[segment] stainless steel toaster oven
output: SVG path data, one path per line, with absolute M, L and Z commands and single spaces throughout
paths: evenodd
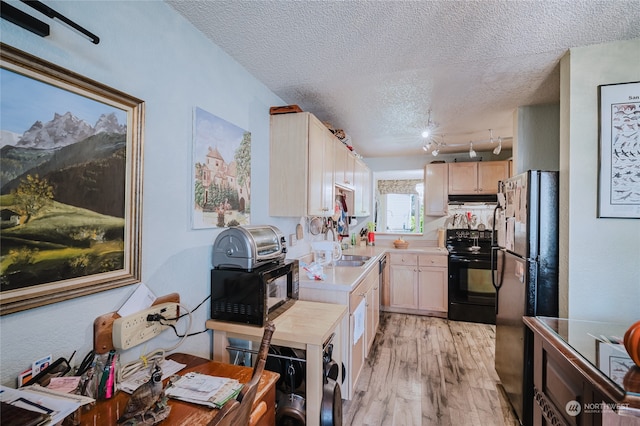
M 250 270 L 268 263 L 283 261 L 286 253 L 285 238 L 277 227 L 269 225 L 258 225 L 254 226 L 240 226 L 227 228 L 218 235 L 213 245 L 213 268 L 232 268 Z

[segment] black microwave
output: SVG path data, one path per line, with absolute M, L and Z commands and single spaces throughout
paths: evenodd
M 268 264 L 250 271 L 241 269 L 223 268 L 215 268 L 211 270 L 211 319 L 262 326 L 268 321 L 274 319 L 292 306 L 299 296 L 299 264 L 297 260 L 289 260 L 276 263 Z

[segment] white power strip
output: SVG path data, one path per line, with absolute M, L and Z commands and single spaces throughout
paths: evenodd
M 179 305 L 174 302 L 170 302 L 152 306 L 147 309 L 125 317 L 117 318 L 113 324 L 113 344 L 116 349 L 128 349 L 145 342 L 158 335 L 169 327 L 166 325 L 162 325 L 157 321 L 147 321 L 147 316 L 157 314 L 169 320 L 163 320 L 163 324 L 176 324 L 179 313 Z

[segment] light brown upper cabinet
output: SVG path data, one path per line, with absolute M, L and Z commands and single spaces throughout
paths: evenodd
M 364 162 L 354 158 L 355 168 L 354 166 L 355 196 L 354 210 L 353 215 L 358 217 L 369 216 L 371 209 L 372 190 L 371 185 L 371 172 Z
M 436 163 L 426 165 L 425 170 L 425 194 L 424 199 L 426 216 L 443 216 L 447 215 L 448 199 L 448 164 L 444 163 Z
M 334 195 L 334 135 L 311 113 L 297 113 L 274 115 L 270 117 L 270 182 L 269 215 L 274 216 L 328 216 L 333 213 Z
M 335 184 L 347 188 L 353 189 L 355 185 L 354 178 L 356 159 L 352 152 L 336 137 L 334 141 L 335 149 L 334 157 L 335 159 Z
M 348 193 L 353 195 L 354 206 L 349 215 L 356 216 L 369 216 L 371 200 L 371 181 L 369 168 L 361 161 L 319 120 L 313 115 L 307 112 L 295 113 L 274 115 L 270 116 L 270 152 L 269 215 L 274 216 L 294 217 L 307 216 L 330 216 L 334 214 L 334 208 L 336 189 L 346 188 Z
M 454 195 L 483 194 L 496 194 L 498 191 L 498 181 L 504 180 L 509 177 L 509 165 L 508 161 L 496 161 L 492 162 L 474 162 L 452 163 L 448 163 L 448 193 Z

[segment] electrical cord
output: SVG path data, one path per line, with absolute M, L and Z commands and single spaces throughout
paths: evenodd
M 200 331 L 191 333 L 179 334 L 174 324 L 166 323 L 162 321 L 176 321 L 189 314 L 187 310 L 187 313 L 182 314 L 175 318 L 166 318 L 160 314 L 150 315 L 147 318 L 148 321 L 158 321 L 161 325 L 166 326 L 172 328 L 176 336 L 181 338 L 184 337 L 189 337 L 208 332 L 210 330 L 206 329 Z M 206 302 L 211 296 L 209 295 L 194 308 L 191 312 L 192 313 L 194 312 Z
M 140 358 L 125 365 L 118 369 L 117 380 L 121 382 L 142 369 L 156 362 L 161 363 L 165 358 L 165 354 L 174 350 L 180 346 L 189 335 L 193 320 L 191 311 L 184 305 L 180 303 L 177 304 L 186 312 L 177 318 L 175 318 L 176 321 L 186 315 L 188 316 L 189 322 L 185 333 L 175 345 L 171 347 L 158 349 L 140 357 Z M 162 324 L 162 319 L 167 320 L 162 315 L 157 314 L 147 316 L 147 321 L 157 321 Z M 173 325 L 171 326 L 178 335 L 177 331 Z M 205 302 L 203 301 L 198 307 Z M 170 324 L 163 324 L 168 326 Z

